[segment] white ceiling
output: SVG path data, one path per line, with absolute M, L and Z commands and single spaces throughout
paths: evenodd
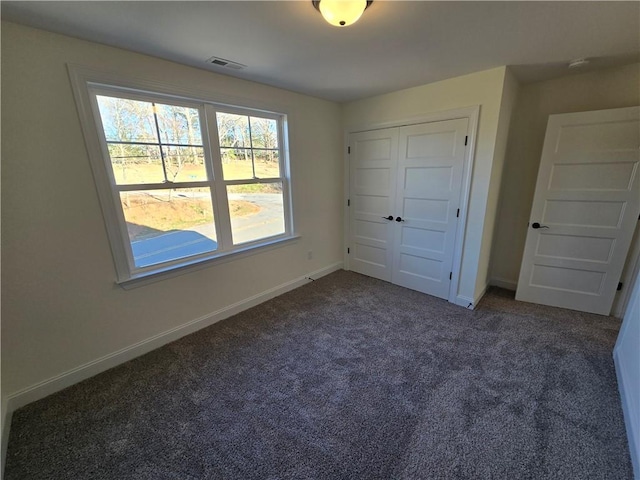
M 530 82 L 569 74 L 566 64 L 570 60 L 582 57 L 592 58 L 591 64 L 579 71 L 635 62 L 640 59 L 640 2 L 581 1 L 565 2 L 487 2 L 375 1 L 355 25 L 343 28 L 329 26 L 308 0 L 294 1 L 227 1 L 173 2 L 169 1 L 1 2 L 3 19 L 156 56 L 189 65 L 276 86 L 335 101 L 348 101 L 419 85 L 503 65 L 511 65 L 521 82 Z M 247 69 L 236 71 L 204 63 L 213 55 L 247 65 Z

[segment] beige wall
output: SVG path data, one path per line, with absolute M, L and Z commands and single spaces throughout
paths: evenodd
M 489 196 L 491 184 L 500 181 L 499 169 L 492 171 L 505 81 L 506 67 L 493 69 L 349 103 L 343 105 L 343 118 L 345 131 L 352 131 L 383 123 L 409 119 L 413 117 L 460 108 L 480 105 L 480 114 L 465 239 L 458 295 L 475 300 L 484 288 L 481 284 L 486 278 L 489 262 L 490 246 L 482 243 L 491 240 L 491 235 L 495 213 L 488 209 L 492 208 Z
M 221 75 L 106 46 L 2 22 L 2 395 L 7 396 L 167 331 L 342 260 L 342 210 L 343 186 L 341 110 L 335 103 Z M 289 130 L 295 226 L 301 238 L 283 247 L 126 291 L 114 284 L 115 272 L 67 71 L 68 62 L 126 75 L 190 88 L 236 99 L 249 105 L 255 102 L 289 114 Z M 313 250 L 313 260 L 307 260 L 307 251 Z
M 509 139 L 503 179 L 497 230 L 493 248 L 491 276 L 494 283 L 515 288 L 518 279 L 532 202 L 548 116 L 555 114 L 635 106 L 640 104 L 640 63 L 626 66 L 592 72 L 521 86 Z

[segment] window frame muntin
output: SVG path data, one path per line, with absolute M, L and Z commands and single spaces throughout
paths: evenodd
M 94 81 L 88 78 L 82 81 L 84 92 L 77 92 L 74 75 L 75 67 L 69 66 L 70 74 L 78 104 L 86 99 L 78 97 L 84 93 L 88 99 L 89 113 L 92 118 L 100 150 L 101 169 L 104 175 L 94 175 L 97 184 L 103 182 L 96 177 L 106 175 L 111 201 L 109 207 L 102 208 L 117 275 L 117 283 L 125 285 L 151 276 L 181 271 L 185 268 L 200 266 L 206 262 L 227 257 L 246 254 L 259 247 L 271 247 L 279 243 L 297 238 L 294 227 L 288 142 L 288 115 L 259 108 L 233 106 L 208 99 L 147 90 L 141 86 L 130 87 L 119 82 Z M 134 184 L 118 185 L 114 175 L 97 99 L 100 94 L 114 97 L 193 108 L 199 111 L 206 170 L 209 180 L 205 181 L 152 184 Z M 211 113 L 215 121 L 217 112 L 231 113 L 275 120 L 278 130 L 278 144 L 280 177 L 241 180 L 240 184 L 278 182 L 282 184 L 283 216 L 285 230 L 282 234 L 265 237 L 249 242 L 233 245 L 230 220 L 225 223 L 220 212 L 229 212 L 229 202 L 221 162 L 217 122 L 211 122 Z M 210 190 L 218 247 L 215 251 L 181 258 L 145 267 L 135 267 L 131 244 L 126 227 L 126 222 L 119 195 L 122 191 L 190 188 L 195 183 L 200 187 L 207 186 Z M 81 115 L 85 137 L 89 129 L 83 124 L 87 119 Z M 215 175 L 216 163 L 220 168 L 220 175 Z M 224 195 L 225 205 L 220 200 L 220 194 Z M 118 239 L 118 245 L 114 245 L 114 234 Z M 216 148 L 211 144 L 216 140 Z M 92 169 L 95 162 L 92 157 Z M 99 194 L 103 189 L 98 187 Z M 226 231 L 221 222 L 227 227 Z

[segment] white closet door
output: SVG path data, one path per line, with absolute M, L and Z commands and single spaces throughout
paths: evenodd
M 468 119 L 464 118 L 403 127 L 399 129 L 399 147 L 395 210 L 393 252 L 393 283 L 442 298 L 448 299 L 458 221 Z
M 395 223 L 387 218 L 393 215 L 395 208 L 395 188 L 397 171 L 398 129 L 393 128 L 350 134 L 350 253 L 349 262 L 350 270 L 391 282 L 393 229 Z
M 516 296 L 518 300 L 608 315 L 610 311 L 640 209 L 640 189 L 638 177 L 640 158 L 640 108 L 627 108 L 550 116 L 545 139 Z

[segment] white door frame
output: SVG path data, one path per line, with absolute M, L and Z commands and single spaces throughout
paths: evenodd
M 464 158 L 462 185 L 460 196 L 460 215 L 458 227 L 456 233 L 452 271 L 452 276 L 448 298 L 448 302 L 457 303 L 458 291 L 459 287 L 467 219 L 468 206 L 470 194 L 480 109 L 480 105 L 462 108 L 430 113 L 414 117 L 383 122 L 350 126 L 344 130 L 344 159 L 344 237 L 343 241 L 344 263 L 345 270 L 350 270 L 349 257 L 348 251 L 350 234 L 350 212 L 348 204 L 350 192 L 350 159 L 348 151 L 350 134 L 381 129 L 464 118 L 468 119 L 468 134 L 469 140 Z

